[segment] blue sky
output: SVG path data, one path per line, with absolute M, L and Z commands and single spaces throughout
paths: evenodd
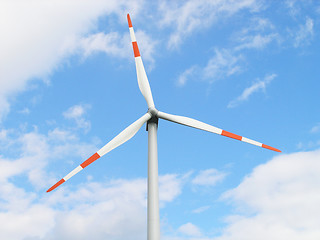
M 293 239 L 319 239 L 320 163 L 319 48 L 320 5 L 318 1 L 262 1 L 258 0 L 222 1 L 133 1 L 71 0 L 67 2 L 58 0 L 13 1 L 5 0 L 0 3 L 0 28 L 1 32 L 0 53 L 0 238 L 17 240 L 68 239 L 146 239 L 147 132 L 144 125 L 133 139 L 104 156 L 50 194 L 46 190 L 146 112 L 148 107 L 137 85 L 134 59 L 126 17 L 129 12 L 150 83 L 156 107 L 163 112 L 191 117 L 220 128 L 267 144 L 282 150 L 280 154 L 224 137 L 160 120 L 158 137 L 160 193 L 161 240 Z

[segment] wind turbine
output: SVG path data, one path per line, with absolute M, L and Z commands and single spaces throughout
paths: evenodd
M 157 142 L 157 136 L 158 120 L 159 118 L 180 124 L 199 129 L 245 142 L 264 148 L 278 152 L 282 152 L 280 150 L 261 143 L 235 134 L 188 117 L 174 115 L 158 111 L 155 107 L 148 79 L 144 67 L 138 47 L 131 20 L 128 13 L 127 17 L 135 60 L 139 88 L 147 103 L 148 107 L 148 111 L 141 117 L 125 129 L 108 143 L 64 177 L 50 188 L 46 192 L 50 192 L 92 163 L 96 160 L 133 137 L 143 125 L 143 124 L 147 122 L 148 139 L 148 202 L 147 207 L 148 211 L 147 215 L 148 231 L 148 240 L 160 240 L 160 234 L 159 202 L 158 187 L 158 165 Z

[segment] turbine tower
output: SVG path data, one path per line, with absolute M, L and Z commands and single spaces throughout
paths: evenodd
M 148 111 L 141 117 L 125 129 L 108 143 L 68 174 L 46 191 L 49 192 L 53 190 L 102 156 L 124 143 L 133 137 L 143 125 L 143 124 L 147 122 L 148 139 L 148 184 L 147 225 L 147 232 L 148 240 L 160 240 L 159 196 L 158 189 L 158 165 L 157 142 L 157 138 L 158 120 L 159 118 L 180 124 L 206 131 L 238 140 L 264 148 L 278 152 L 282 152 L 280 150 L 261 143 L 235 134 L 221 129 L 191 118 L 169 114 L 156 110 L 149 83 L 140 54 L 135 35 L 129 13 L 127 17 L 132 44 L 135 60 L 138 83 L 140 90 L 146 101 L 148 106 Z

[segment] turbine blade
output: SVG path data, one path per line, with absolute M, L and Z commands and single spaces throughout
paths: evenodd
M 141 57 L 136 40 L 134 31 L 131 20 L 129 14 L 127 14 L 127 18 L 129 27 L 130 34 L 133 47 L 134 54 L 136 67 L 137 76 L 139 88 L 146 101 L 149 108 L 154 107 L 154 103 L 149 83 L 145 70 Z
M 49 192 L 53 190 L 79 172 L 92 163 L 96 160 L 112 150 L 117 147 L 124 143 L 130 139 L 135 135 L 145 122 L 147 122 L 151 117 L 151 113 L 147 113 L 144 115 L 125 129 L 108 143 L 89 158 L 77 167 L 63 178 L 46 191 Z
M 235 134 L 221 129 L 202 122 L 191 118 L 169 114 L 162 112 L 159 111 L 157 114 L 158 117 L 163 119 L 177 123 L 191 127 L 214 133 L 231 138 L 245 142 L 251 144 L 271 150 L 278 152 L 282 152 L 281 151 L 277 149 L 261 143 L 241 136 Z

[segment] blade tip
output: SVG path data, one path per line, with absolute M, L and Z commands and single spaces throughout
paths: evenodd
M 132 25 L 131 19 L 129 13 L 127 15 L 128 24 L 129 28 L 133 26 Z
M 48 193 L 52 191 L 54 189 L 53 186 L 49 188 L 46 192 Z
M 60 181 L 59 181 L 46 191 L 46 192 L 50 192 L 59 186 L 66 181 L 62 178 Z
M 282 152 L 282 151 L 273 147 L 263 144 L 262 143 L 262 147 L 276 152 Z

